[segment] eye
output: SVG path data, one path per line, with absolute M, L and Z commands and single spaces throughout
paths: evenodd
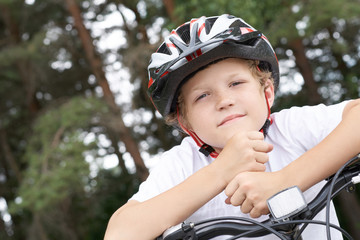
M 241 84 L 243 82 L 239 81 L 233 81 L 235 82 L 231 82 L 229 86 L 230 87 L 236 86 Z
M 209 95 L 206 93 L 204 93 L 202 94 L 195 99 L 195 103 L 196 102 L 206 97 L 207 96 Z

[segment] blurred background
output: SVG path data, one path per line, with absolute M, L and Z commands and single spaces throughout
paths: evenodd
M 216 15 L 227 13 L 241 17 L 257 29 L 263 31 L 273 45 L 280 63 L 282 80 L 273 111 L 296 105 L 332 104 L 347 99 L 360 97 L 360 0 L 231 0 L 92 0 L 0 0 L 0 239 L 41 239 L 102 239 L 109 216 L 136 191 L 139 183 L 145 179 L 160 154 L 179 142 L 183 136 L 178 131 L 164 125 L 163 120 L 155 111 L 146 95 L 147 81 L 147 66 L 151 53 L 158 47 L 164 36 L 173 28 L 195 17 Z M 336 199 L 337 210 L 342 224 L 356 239 L 360 239 L 360 218 L 359 191 L 352 195 L 345 192 Z

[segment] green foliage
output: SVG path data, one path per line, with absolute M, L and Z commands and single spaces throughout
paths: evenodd
M 90 212 L 88 217 L 83 219 L 83 224 L 89 227 L 86 232 L 82 239 L 95 240 L 103 238 L 109 218 L 117 209 L 128 201 L 129 196 L 132 196 L 137 190 L 139 186 L 139 182 L 135 175 L 123 175 L 113 169 L 112 171 L 104 170 L 100 171 L 95 179 L 96 183 L 97 183 L 93 194 L 91 195 L 90 204 L 92 207 L 92 211 Z M 85 210 L 83 211 L 88 211 L 82 203 L 78 207 Z
M 251 0 L 235 1 L 220 0 L 211 2 L 204 0 L 197 1 L 193 0 L 189 1 L 185 4 L 179 0 L 176 3 L 176 14 L 181 17 L 181 22 L 188 21 L 192 18 L 195 18 L 203 16 L 209 16 L 225 14 L 225 13 L 237 16 L 242 18 L 249 23 L 255 27 L 260 29 L 264 29 L 268 23 L 274 21 L 277 12 L 281 11 L 291 4 L 295 1 L 283 1 L 279 0 L 269 1 L 255 1 Z
M 115 146 L 120 146 L 119 160 L 126 151 L 120 138 L 105 148 L 98 140 L 99 135 L 107 137 L 107 121 L 102 121 L 109 113 L 103 102 L 97 98 L 88 96 L 100 95 L 95 81 L 73 21 L 68 12 L 64 1 L 52 0 L 36 0 L 31 6 L 19 0 L 0 0 L 0 6 L 7 8 L 7 19 L 0 13 L 0 129 L 5 129 L 7 136 L 6 141 L 21 172 L 21 182 L 15 179 L 13 171 L 4 161 L 6 154 L 0 145 L 0 178 L 0 194 L 10 205 L 14 234 L 6 234 L 11 239 L 28 239 L 28 235 L 38 240 L 40 225 L 49 239 L 101 239 L 110 215 L 135 192 L 139 183 L 135 176 L 122 174 L 120 168 L 106 169 L 96 163 L 97 157 L 113 154 Z M 193 18 L 227 13 L 242 17 L 247 22 L 265 33 L 274 47 L 284 71 L 283 77 L 293 78 L 299 71 L 290 43 L 295 39 L 300 39 L 304 45 L 307 61 L 311 65 L 318 89 L 327 104 L 345 99 L 359 97 L 360 86 L 359 81 L 360 72 L 359 63 L 360 25 L 358 0 L 287 0 L 250 0 L 234 1 L 222 0 L 208 1 L 202 0 L 174 1 L 174 16 L 168 16 L 162 0 L 121 1 L 117 0 L 101 1 L 78 0 L 87 28 L 102 21 L 111 14 L 117 14 L 129 20 L 124 26 L 118 23 L 105 28 L 103 36 L 119 30 L 125 35 L 125 43 L 117 50 L 101 52 L 105 70 L 112 68 L 112 62 L 121 63 L 121 70 L 127 69 L 130 77 L 121 76 L 123 81 L 128 81 L 133 87 L 131 103 L 120 103 L 124 115 L 134 119 L 131 123 L 127 122 L 131 129 L 131 134 L 139 144 L 139 149 L 152 155 L 169 148 L 181 140 L 181 134 L 164 125 L 163 120 L 157 117 L 153 107 L 146 95 L 147 66 L 150 55 L 159 45 L 148 38 L 160 41 L 163 37 L 158 25 L 162 23 L 169 30 Z M 293 106 L 309 104 L 308 86 L 300 84 L 298 93 L 283 92 L 278 95 L 273 111 Z M 32 98 L 39 108 L 32 114 L 29 104 Z M 87 134 L 95 136 L 92 142 L 83 142 Z M 92 156 L 91 161 L 86 161 L 84 156 Z M 65 62 L 70 64 L 66 67 L 60 67 Z M 95 165 L 98 173 L 92 172 Z M 0 223 L 0 233 L 4 229 Z M 92 41 L 98 43 L 99 37 Z
M 85 159 L 85 154 L 97 154 L 92 152 L 95 143 L 89 144 L 84 144 L 84 137 L 91 127 L 95 122 L 100 114 L 105 114 L 107 109 L 103 102 L 95 98 L 89 98 L 75 97 L 58 108 L 50 109 L 40 116 L 34 123 L 32 135 L 27 146 L 23 161 L 27 163 L 28 167 L 24 175 L 24 179 L 19 189 L 18 196 L 22 199 L 20 204 L 12 204 L 10 208 L 12 213 L 23 209 L 27 209 L 36 212 L 45 210 L 50 208 L 66 198 L 74 192 L 83 192 L 89 176 L 89 166 Z

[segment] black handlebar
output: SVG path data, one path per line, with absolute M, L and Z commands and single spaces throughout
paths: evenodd
M 159 239 L 168 240 L 195 239 L 199 240 L 204 239 L 209 239 L 213 237 L 225 235 L 231 235 L 235 237 L 229 239 L 237 239 L 241 237 L 258 237 L 266 235 L 270 233 L 274 234 L 281 239 L 290 239 L 282 233 L 292 231 L 298 224 L 304 224 L 304 227 L 300 230 L 299 235 L 308 224 L 320 224 L 337 229 L 343 233 L 348 239 L 352 239 L 350 235 L 339 227 L 331 224 L 330 225 L 327 218 L 327 223 L 319 221 L 312 220 L 324 207 L 328 205 L 329 201 L 337 195 L 344 188 L 352 190 L 355 187 L 352 181 L 353 177 L 360 175 L 360 154 L 350 160 L 335 174 L 326 179 L 327 182 L 318 194 L 308 205 L 307 209 L 291 217 L 290 221 L 282 222 L 273 222 L 271 215 L 269 219 L 262 222 L 247 218 L 235 217 L 223 217 L 215 218 L 196 223 L 182 224 L 164 233 L 162 237 L 156 238 Z

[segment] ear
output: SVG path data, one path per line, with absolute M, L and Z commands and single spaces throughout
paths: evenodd
M 273 106 L 274 101 L 275 97 L 274 86 L 273 82 L 269 79 L 267 79 L 264 86 L 264 93 L 268 100 L 270 108 Z

